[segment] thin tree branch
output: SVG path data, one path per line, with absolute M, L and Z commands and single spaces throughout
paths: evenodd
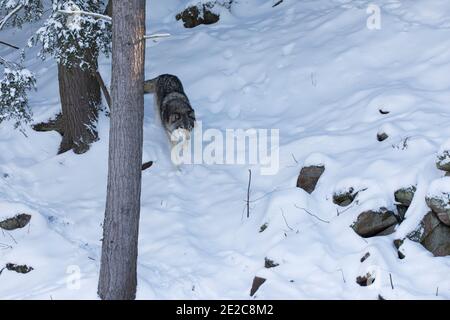
M 155 33 L 157 34 L 144 35 L 144 39 L 157 39 L 162 38 L 169 37 L 172 35 L 168 33 Z
M 23 5 L 21 4 L 19 4 L 8 14 L 0 21 L 0 30 L 1 30 L 11 17 L 17 13 L 21 8 L 22 10 Z
M 58 10 L 59 13 L 67 14 L 72 15 L 85 15 L 90 16 L 111 22 L 112 20 L 112 18 L 106 15 L 97 13 L 89 12 L 81 10 L 72 10 L 74 11 L 68 10 Z
M 0 40 L 0 44 L 2 44 L 15 49 L 19 50 L 20 48 L 11 44 L 8 43 Z
M 110 111 L 111 109 L 111 97 L 109 92 L 103 80 L 101 75 L 98 70 L 94 72 L 94 74 L 99 84 L 109 108 Z
M 295 207 L 304 211 L 311 216 L 315 217 L 317 219 L 325 223 L 330 223 L 330 221 L 324 220 L 314 214 L 310 212 L 304 208 L 300 207 L 296 205 L 294 205 Z
M 112 22 L 112 17 L 108 16 L 108 15 L 90 12 L 85 11 L 81 10 L 58 10 L 59 13 L 67 14 L 72 15 L 83 15 L 90 16 L 108 21 L 108 22 Z M 158 33 L 156 34 L 144 35 L 143 39 L 157 39 L 162 38 L 169 37 L 172 35 L 168 33 Z

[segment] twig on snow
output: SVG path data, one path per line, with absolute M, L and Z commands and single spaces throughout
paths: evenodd
M 325 220 L 321 218 L 310 212 L 304 208 L 300 207 L 295 204 L 294 206 L 299 209 L 303 210 L 304 211 L 311 216 L 315 217 L 317 219 L 322 222 L 326 223 L 330 223 L 330 221 Z

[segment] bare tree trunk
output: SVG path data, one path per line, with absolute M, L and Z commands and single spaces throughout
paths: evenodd
M 137 280 L 137 252 L 140 206 L 144 100 L 143 95 L 145 42 L 142 40 L 145 33 L 145 0 L 113 0 L 113 21 L 112 88 L 112 104 L 110 120 L 110 134 L 107 195 L 105 217 L 103 228 L 103 241 L 98 293 L 101 299 L 135 299 Z
M 90 144 L 98 139 L 96 128 L 96 124 L 98 116 L 98 108 L 101 102 L 100 87 L 96 77 L 89 71 L 85 71 L 75 66 L 70 68 L 58 63 L 58 75 L 62 114 L 61 121 L 62 141 L 60 145 L 58 153 L 62 153 L 72 149 L 75 153 L 80 154 L 89 150 Z

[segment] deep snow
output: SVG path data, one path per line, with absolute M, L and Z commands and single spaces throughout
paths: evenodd
M 206 128 L 275 128 L 280 129 L 280 170 L 276 176 L 261 176 L 253 165 L 250 219 L 245 218 L 244 210 L 249 166 L 201 165 L 186 166 L 178 172 L 170 162 L 166 137 L 154 119 L 153 98 L 145 96 L 144 161 L 153 160 L 155 164 L 143 173 L 138 275 L 138 299 L 213 298 L 248 299 L 252 280 L 257 275 L 268 279 L 256 294 L 255 299 L 354 299 L 401 298 L 450 299 L 450 257 L 436 258 L 419 244 L 406 240 L 404 247 L 406 258 L 400 261 L 392 242 L 410 232 L 427 212 L 425 197 L 432 182 L 443 175 L 435 166 L 437 152 L 450 136 L 450 30 L 449 3 L 445 0 L 411 1 L 379 0 L 374 2 L 382 7 L 380 31 L 366 28 L 368 1 L 329 0 L 287 1 L 272 9 L 272 1 L 239 0 L 230 13 L 223 11 L 219 24 L 186 29 L 173 16 L 185 6 L 181 0 L 167 0 L 163 2 L 147 1 L 148 32 L 170 32 L 172 37 L 156 42 L 148 41 L 146 56 L 146 78 L 172 72 L 181 78 L 198 117 Z M 57 133 L 37 133 L 27 128 L 24 135 L 7 123 L 0 124 L 0 219 L 24 212 L 33 214 L 30 225 L 20 230 L 0 233 L 0 265 L 10 262 L 30 265 L 35 269 L 26 275 L 5 270 L 0 276 L 0 298 L 33 299 L 96 298 L 107 173 L 108 118 L 102 115 L 99 124 L 100 140 L 84 155 L 56 154 L 60 139 Z M 394 191 L 417 183 L 417 192 L 406 219 L 393 235 L 362 240 L 349 226 L 363 210 L 394 207 Z M 55 61 L 40 62 L 35 49 L 27 50 L 26 65 L 37 74 L 38 91 L 30 96 L 35 122 L 48 119 L 60 109 Z M 321 163 L 327 168 L 311 196 L 294 185 L 302 165 Z M 356 203 L 346 210 L 332 204 L 332 193 L 350 187 L 367 190 L 359 194 Z M 37 25 L 27 25 L 21 30 L 6 29 L 0 33 L 1 39 L 23 47 Z M 373 286 L 361 287 L 354 280 L 370 270 L 377 271 Z M 110 60 L 102 57 L 100 69 L 105 79 L 110 78 Z M 12 48 L 0 47 L 0 54 L 11 58 L 18 55 Z M 265 256 L 281 265 L 271 269 L 263 268 Z M 378 143 L 376 136 L 382 130 L 390 136 L 387 140 Z M 81 281 L 77 287 L 76 276 L 73 271 L 81 271 Z M 371 256 L 362 264 L 359 260 L 369 251 Z M 266 223 L 269 227 L 260 234 L 260 227 Z M 299 208 L 304 208 L 324 221 L 318 219 Z M 382 115 L 378 109 L 388 110 L 390 114 Z M 389 274 L 395 283 L 392 291 Z

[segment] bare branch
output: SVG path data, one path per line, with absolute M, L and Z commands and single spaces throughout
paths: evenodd
M 0 41 L 0 44 L 2 44 L 15 49 L 19 50 L 20 48 L 18 47 L 3 41 Z
M 162 38 L 169 37 L 172 35 L 168 33 L 161 33 L 157 34 L 159 33 L 156 34 L 144 35 L 144 39 L 157 39 Z

